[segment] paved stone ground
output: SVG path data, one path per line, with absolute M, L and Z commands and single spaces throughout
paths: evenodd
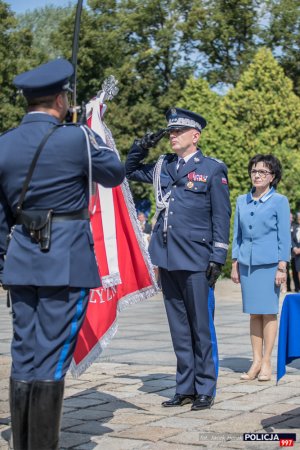
M 171 344 L 168 327 L 161 295 L 131 307 L 119 315 L 119 331 L 100 360 L 76 380 L 67 376 L 61 438 L 61 450 L 73 449 L 80 450 L 149 450 L 238 449 L 279 449 L 279 443 L 254 442 L 246 443 L 241 440 L 244 432 L 295 432 L 300 441 L 300 361 L 296 360 L 288 369 L 287 374 L 276 387 L 275 374 L 271 382 L 244 382 L 239 379 L 240 373 L 247 370 L 251 359 L 248 316 L 242 313 L 239 287 L 232 284 L 230 280 L 223 280 L 218 283 L 216 294 L 217 303 L 215 320 L 219 345 L 220 371 L 216 401 L 212 409 L 198 412 L 191 411 L 189 405 L 179 408 L 161 408 L 161 402 L 173 395 L 175 386 L 175 360 Z M 7 441 L 10 435 L 8 396 L 8 381 L 10 361 L 9 350 L 11 335 L 11 318 L 2 293 L 0 307 L 0 450 L 8 448 Z M 275 348 L 273 362 L 275 369 L 277 348 Z M 299 442 L 293 448 L 300 448 Z

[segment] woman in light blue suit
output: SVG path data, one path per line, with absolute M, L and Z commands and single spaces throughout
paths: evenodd
M 281 165 L 278 159 L 271 155 L 264 155 L 258 154 L 249 161 L 248 172 L 253 186 L 249 193 L 238 197 L 236 206 L 232 255 L 233 260 L 231 276 L 232 282 L 241 283 L 243 306 L 243 312 L 250 314 L 250 332 L 253 355 L 253 362 L 248 372 L 241 375 L 242 380 L 254 380 L 257 376 L 259 381 L 267 381 L 271 379 L 271 356 L 277 332 L 277 318 L 279 303 L 280 286 L 286 282 L 286 265 L 290 258 L 291 239 L 290 234 L 290 212 L 288 199 L 275 190 L 281 178 Z

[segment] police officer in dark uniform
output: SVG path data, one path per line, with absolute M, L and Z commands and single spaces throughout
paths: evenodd
M 0 136 L 0 268 L 1 282 L 10 292 L 13 316 L 12 362 L 10 384 L 10 400 L 13 444 L 15 450 L 47 450 L 58 449 L 58 445 L 65 376 L 71 361 L 77 338 L 87 308 L 89 289 L 101 285 L 93 248 L 93 239 L 90 228 L 88 209 L 89 190 L 92 180 L 106 187 L 119 186 L 125 175 L 125 170 L 117 155 L 107 147 L 101 138 L 82 125 L 62 124 L 69 107 L 67 95 L 69 78 L 73 73 L 73 66 L 65 59 L 57 59 L 18 76 L 13 80 L 16 87 L 22 90 L 28 104 L 28 112 L 18 127 Z M 32 161 L 39 147 L 41 151 L 22 200 L 21 192 Z M 10 241 L 7 248 L 6 240 L 12 226 Z
M 191 402 L 193 410 L 209 408 L 213 405 L 216 387 L 218 358 L 213 320 L 213 309 L 209 303 L 213 295 L 209 288 L 214 286 L 225 261 L 228 247 L 230 218 L 231 213 L 226 166 L 223 162 L 213 158 L 205 157 L 197 146 L 202 131 L 206 125 L 205 119 L 198 114 L 179 108 L 172 108 L 165 114 L 168 122 L 167 129 L 154 134 L 148 133 L 140 140 L 136 140 L 131 148 L 126 161 L 126 173 L 129 180 L 154 183 L 157 209 L 156 213 L 157 221 L 154 227 L 149 247 L 152 263 L 159 267 L 162 290 L 174 348 L 177 359 L 176 393 L 173 399 L 163 402 L 164 407 L 181 406 Z M 171 147 L 175 153 L 160 156 L 156 164 L 143 164 L 142 160 L 147 156 L 149 148 L 155 145 L 166 131 L 169 135 Z

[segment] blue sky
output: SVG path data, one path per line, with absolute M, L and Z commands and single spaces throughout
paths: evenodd
M 5 2 L 9 4 L 12 11 L 16 13 L 24 13 L 25 11 L 32 10 L 36 8 L 40 8 L 49 5 L 62 6 L 66 6 L 70 3 L 75 3 L 76 0 L 29 0 L 31 1 L 25 0 L 5 0 Z

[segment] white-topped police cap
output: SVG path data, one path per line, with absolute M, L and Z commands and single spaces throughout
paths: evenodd
M 180 108 L 170 108 L 166 114 L 166 118 L 168 122 L 167 127 L 168 130 L 174 129 L 187 128 L 195 128 L 201 132 L 205 127 L 206 125 L 206 120 L 200 115 L 191 111 Z
M 62 58 L 58 58 L 41 65 L 29 71 L 20 74 L 15 77 L 13 81 L 14 85 L 20 90 L 21 90 L 25 97 L 30 98 L 47 96 L 64 91 L 71 91 L 70 87 L 69 78 L 73 75 L 74 71 L 73 65 L 68 61 Z

